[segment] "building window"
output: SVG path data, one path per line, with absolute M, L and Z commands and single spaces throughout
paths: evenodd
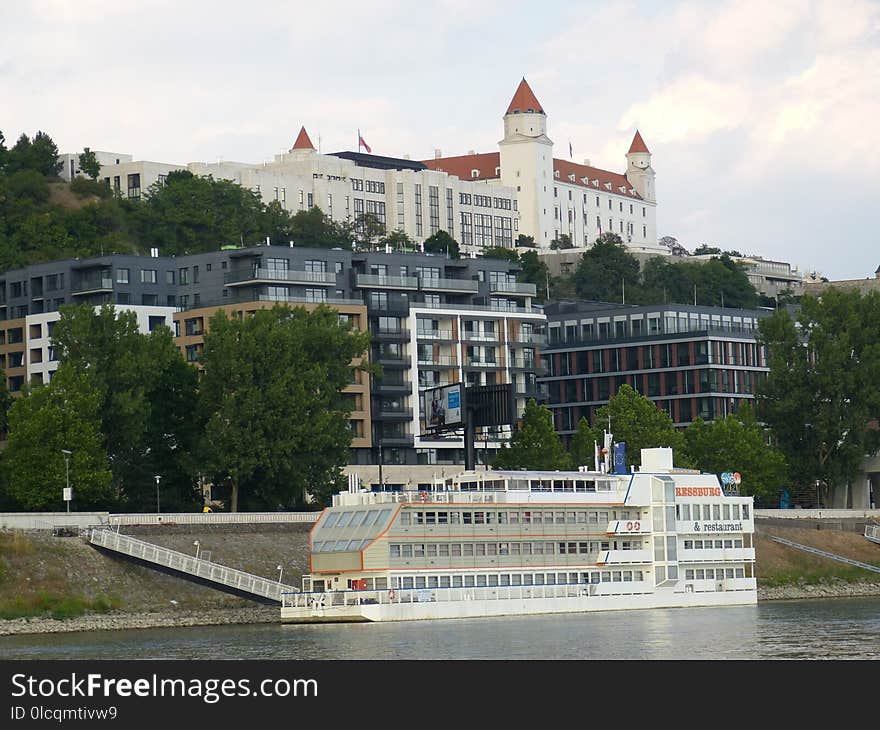
M 127 186 L 128 188 L 127 192 L 130 199 L 140 199 L 141 187 L 140 174 L 135 173 L 127 175 Z
M 121 284 L 129 284 L 129 278 L 130 272 L 128 268 L 117 268 L 116 273 L 116 283 Z
M 180 285 L 186 285 L 189 283 L 188 270 L 187 268 L 179 268 L 179 281 Z
M 145 269 L 141 269 L 141 283 L 157 284 L 157 270 Z

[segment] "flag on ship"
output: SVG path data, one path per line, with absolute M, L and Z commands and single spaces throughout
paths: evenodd
M 371 153 L 371 149 L 369 145 L 365 142 L 358 129 L 359 147 L 359 152 L 362 146 L 367 152 L 367 153 Z

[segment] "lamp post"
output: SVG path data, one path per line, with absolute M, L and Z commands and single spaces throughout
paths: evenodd
M 157 515 L 160 511 L 160 499 L 159 484 L 161 479 L 161 475 L 155 475 L 154 478 L 156 482 L 156 487 L 157 509 Z
M 820 494 L 820 480 L 816 479 L 817 501 L 817 510 L 821 509 Z
M 277 569 L 279 572 L 278 583 L 281 584 L 281 580 L 283 572 L 283 566 L 278 564 Z
M 61 449 L 64 456 L 66 472 L 66 484 L 65 497 L 70 496 L 69 469 L 69 462 L 72 451 L 65 449 Z M 67 512 L 70 513 L 70 499 L 65 499 L 67 506 Z
M 195 557 L 197 561 L 199 557 L 200 543 L 200 541 L 199 540 L 195 540 L 193 544 L 196 548 L 196 552 Z

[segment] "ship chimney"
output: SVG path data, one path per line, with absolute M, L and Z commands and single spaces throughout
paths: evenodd
M 437 148 L 434 151 L 434 158 L 436 159 L 440 159 L 441 157 L 441 149 Z

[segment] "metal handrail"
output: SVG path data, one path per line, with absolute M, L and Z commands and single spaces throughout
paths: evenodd
M 88 537 L 92 544 L 210 581 L 280 602 L 282 592 L 290 590 L 297 590 L 293 586 L 235 569 L 210 561 L 195 557 L 105 529 L 91 529 Z

